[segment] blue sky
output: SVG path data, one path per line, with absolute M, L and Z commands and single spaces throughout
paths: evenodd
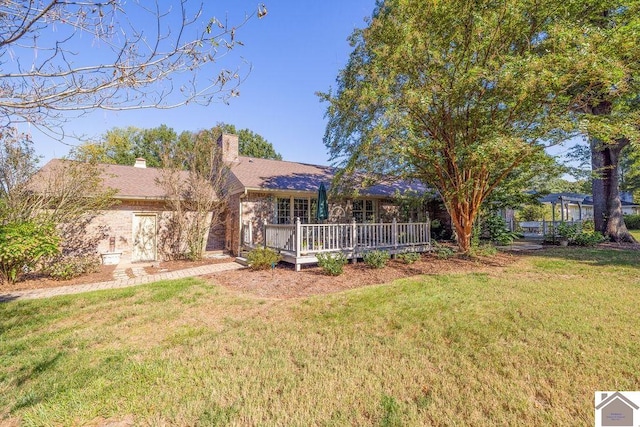
M 315 92 L 328 90 L 335 82 L 339 70 L 345 66 L 351 49 L 347 39 L 354 29 L 365 27 L 364 17 L 372 15 L 376 0 L 332 0 L 315 2 L 279 0 L 264 1 L 269 14 L 263 19 L 251 19 L 236 35 L 246 45 L 237 48 L 230 59 L 240 62 L 239 55 L 252 64 L 252 72 L 240 88 L 240 96 L 231 100 L 229 105 L 218 103 L 206 107 L 192 106 L 171 110 L 155 110 L 116 112 L 97 111 L 64 125 L 66 133 L 84 134 L 88 138 L 97 138 L 110 128 L 131 126 L 150 128 L 165 124 L 179 132 L 186 130 L 194 131 L 212 127 L 218 122 L 231 123 L 240 128 L 248 128 L 266 138 L 286 160 L 318 164 L 329 164 L 329 157 L 322 141 L 326 123 L 324 116 L 326 105 L 320 102 Z M 226 15 L 230 22 L 240 22 L 247 13 L 254 13 L 259 3 L 240 0 L 207 1 L 205 15 L 221 19 Z M 50 139 L 33 132 L 37 150 L 46 160 L 66 155 L 70 146 Z M 67 144 L 77 144 L 76 140 L 68 139 Z

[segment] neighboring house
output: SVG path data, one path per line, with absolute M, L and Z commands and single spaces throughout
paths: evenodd
M 523 231 L 525 237 L 540 237 L 548 233 L 549 227 L 560 222 L 580 222 L 593 219 L 593 200 L 591 195 L 578 193 L 562 192 L 564 193 L 552 193 L 538 199 L 539 202 L 549 207 L 545 214 L 545 218 L 539 218 L 533 221 L 522 221 L 516 224 L 516 211 L 509 209 L 501 212 L 501 213 L 509 225 L 510 229 Z M 624 215 L 636 214 L 640 214 L 640 205 L 633 202 L 630 194 L 622 192 L 621 197 L 622 211 Z
M 334 176 L 335 168 L 301 163 L 238 156 L 238 136 L 224 134 L 218 141 L 224 161 L 229 167 L 227 186 L 228 206 L 223 225 L 213 228 L 207 237 L 206 251 L 227 251 L 237 256 L 242 248 L 242 229 L 250 224 L 254 231 L 255 241 L 259 243 L 264 224 L 293 224 L 298 217 L 303 224 L 314 223 L 319 185 L 323 183 L 328 187 Z M 160 260 L 167 258 L 161 238 L 166 234 L 165 220 L 173 214 L 164 204 L 167 196 L 157 180 L 161 175 L 161 169 L 147 168 L 144 159 L 137 159 L 135 166 L 102 165 L 104 185 L 117 191 L 116 198 L 119 202 L 95 221 L 110 228 L 108 238 L 101 242 L 98 248 L 99 253 L 122 253 L 122 258 L 134 262 Z M 360 191 L 357 198 L 345 198 L 338 201 L 329 201 L 329 217 L 326 223 L 356 223 L 389 222 L 394 218 L 400 219 L 401 214 L 395 197 L 399 194 L 424 192 L 424 187 L 418 184 L 396 183 L 381 183 Z M 412 221 L 424 221 L 427 217 L 440 220 L 445 228 L 451 223 L 441 203 L 432 200 L 427 206 L 413 209 L 413 212 L 401 212 Z M 63 160 L 51 160 L 42 170 L 55 167 Z

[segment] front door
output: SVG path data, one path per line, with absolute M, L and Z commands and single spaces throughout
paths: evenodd
M 154 261 L 156 258 L 156 214 L 134 214 L 133 219 L 133 242 L 132 261 Z

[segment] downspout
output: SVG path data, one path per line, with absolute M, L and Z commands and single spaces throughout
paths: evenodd
M 243 224 L 243 199 L 245 199 L 248 193 L 245 186 L 243 193 L 239 197 L 239 210 L 238 223 L 239 229 L 238 227 L 239 232 L 238 237 L 237 254 L 240 255 L 243 244 L 242 240 L 243 240 L 242 232 L 243 232 L 242 228 Z

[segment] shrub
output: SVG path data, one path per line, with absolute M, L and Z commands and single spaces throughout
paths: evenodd
M 402 253 L 397 255 L 398 259 L 406 264 L 412 264 L 416 262 L 420 259 L 420 254 L 415 252 L 405 252 L 407 253 Z
M 6 281 L 10 283 L 16 282 L 24 272 L 34 268 L 42 258 L 59 253 L 60 238 L 53 224 L 47 223 L 43 224 L 32 221 L 25 221 L 6 224 L 0 227 L 0 282 Z
M 573 242 L 575 238 L 580 232 L 580 224 L 576 223 L 571 224 L 563 222 L 556 227 L 556 232 L 559 237 L 569 240 L 571 242 Z
M 594 246 L 599 243 L 605 241 L 605 237 L 601 233 L 594 231 L 582 231 L 576 235 L 573 239 L 573 243 L 580 246 Z
M 379 250 L 375 250 L 373 251 L 367 252 L 363 254 L 363 259 L 366 264 L 371 267 L 376 268 L 381 268 L 385 267 L 389 260 L 390 256 L 388 252 Z
M 484 256 L 488 257 L 493 256 L 497 254 L 497 250 L 496 247 L 490 244 L 486 244 L 475 247 L 471 247 L 471 255 L 474 256 Z
M 333 276 L 337 276 L 343 273 L 344 265 L 348 264 L 347 263 L 347 257 L 341 252 L 334 253 L 319 253 L 315 256 L 318 260 L 318 264 L 323 270 L 325 274 Z
M 68 257 L 61 257 L 51 261 L 45 270 L 49 276 L 56 280 L 69 280 L 75 277 L 99 271 L 100 261 L 96 256 L 70 256 Z
M 247 260 L 251 269 L 256 270 L 266 270 L 271 268 L 281 260 L 281 255 L 272 249 L 264 247 L 260 247 L 252 250 L 247 256 Z
M 455 254 L 455 250 L 447 246 L 444 246 L 440 244 L 436 241 L 434 240 L 432 244 L 432 249 L 433 253 L 435 253 L 438 258 L 442 259 L 446 259 L 451 257 Z
M 482 227 L 485 234 L 490 241 L 498 245 L 510 245 L 514 239 L 518 237 L 517 233 L 512 232 L 508 229 L 506 221 L 498 214 L 490 214 L 483 219 Z
M 640 214 L 635 214 L 637 215 L 625 215 L 624 218 L 625 223 L 628 229 L 639 230 L 640 228 Z

